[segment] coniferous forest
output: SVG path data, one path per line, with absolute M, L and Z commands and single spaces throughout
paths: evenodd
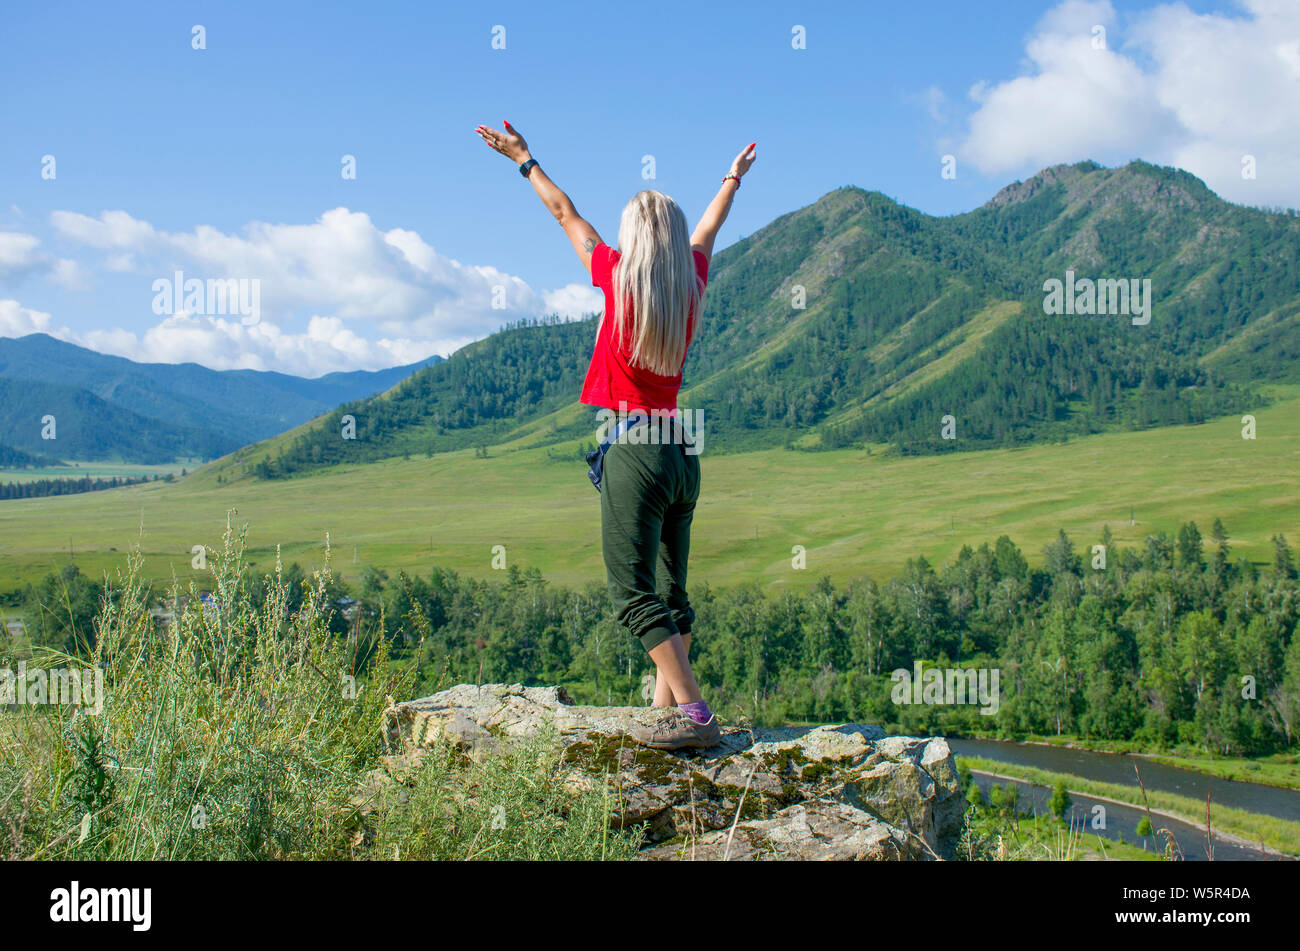
M 1184 524 L 1176 536 L 1149 535 L 1143 548 L 1110 548 L 1108 536 L 1081 544 L 1062 533 L 1043 550 L 1044 566 L 1036 569 L 1008 536 L 962 551 L 951 564 L 936 567 L 917 557 L 892 579 L 857 578 L 840 587 L 813 577 L 772 596 L 755 585 L 724 589 L 698 585 L 691 595 L 697 613 L 691 657 L 699 679 L 724 716 L 766 725 L 795 721 L 878 723 L 913 735 L 981 733 L 1009 736 L 1067 734 L 1091 739 L 1132 741 L 1152 749 L 1186 745 L 1222 755 L 1258 755 L 1293 747 L 1300 732 L 1300 583 L 1288 541 L 1278 534 L 1272 566 L 1234 560 L 1226 528 L 1216 521 L 1207 539 L 1196 524 Z M 419 661 L 419 696 L 446 682 L 563 684 L 578 702 L 639 703 L 650 666 L 643 649 L 618 626 L 601 583 L 570 591 L 547 583 L 536 570 L 506 569 L 499 581 L 484 582 L 436 567 L 421 577 L 370 570 L 360 577 L 331 579 L 332 629 L 341 638 L 357 635 L 358 667 L 374 654 L 381 616 L 393 658 Z M 50 606 L 33 625 L 33 641 L 64 650 L 87 646 L 104 589 L 71 566 L 16 597 Z M 999 670 L 1001 698 L 996 715 L 982 716 L 978 706 L 891 703 L 892 671 L 926 665 Z M 286 571 L 294 612 L 310 581 L 295 564 Z M 1099 568 L 1094 545 L 1107 546 L 1104 568 Z M 343 615 L 350 598 L 359 603 L 359 615 Z

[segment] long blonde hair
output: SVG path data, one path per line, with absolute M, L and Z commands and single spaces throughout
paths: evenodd
M 662 376 L 675 376 L 680 372 L 689 341 L 687 337 L 689 315 L 693 312 L 698 327 L 704 293 L 698 278 L 684 214 L 672 198 L 656 190 L 642 190 L 631 199 L 622 213 L 618 236 L 620 256 L 614 272 L 615 320 L 614 330 L 620 343 L 631 339 L 630 363 Z

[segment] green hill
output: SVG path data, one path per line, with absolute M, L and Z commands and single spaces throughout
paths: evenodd
M 41 466 L 57 465 L 57 460 L 51 457 L 35 453 L 24 452 L 8 446 L 0 445 L 0 469 L 23 469 Z
M 713 260 L 702 333 L 688 355 L 681 406 L 704 408 L 711 452 L 731 452 L 785 445 L 832 448 L 885 442 L 904 454 L 1015 446 L 1100 432 L 1199 422 L 1261 405 L 1257 382 L 1300 382 L 1300 218 L 1225 203 L 1187 172 L 1136 162 L 1114 170 L 1091 163 L 1055 167 L 1008 187 L 977 211 L 948 218 L 931 217 L 859 188 L 840 188 L 718 253 Z M 296 434 L 247 448 L 226 476 L 284 477 L 328 466 L 512 442 L 553 443 L 591 433 L 593 413 L 575 402 L 596 328 L 594 318 L 579 323 L 525 322 L 465 348 L 445 363 L 423 369 L 385 394 L 344 404 Z M 1090 280 L 1151 281 L 1151 320 L 1138 326 L 1126 315 L 1082 316 L 1044 313 L 1044 284 L 1069 272 Z M 956 439 L 941 439 L 941 419 L 955 417 Z M 342 439 L 344 415 L 355 419 L 356 439 Z

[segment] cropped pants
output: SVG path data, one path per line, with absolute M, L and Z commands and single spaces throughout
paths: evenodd
M 689 634 L 694 618 L 686 590 L 691 525 L 700 487 L 700 459 L 682 441 L 639 444 L 627 441 L 612 444 L 605 456 L 601 497 L 601 533 L 608 588 L 618 621 L 649 650 L 676 634 Z

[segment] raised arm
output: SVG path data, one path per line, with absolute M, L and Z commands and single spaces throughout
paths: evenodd
M 711 258 L 716 237 L 730 210 L 735 192 L 739 187 L 740 179 L 749 169 L 755 159 L 755 142 L 737 154 L 727 175 L 722 182 L 719 190 L 709 205 L 693 233 L 691 239 L 692 249 L 701 251 L 707 258 Z
M 590 274 L 592 252 L 601 239 L 595 229 L 580 216 L 569 196 L 554 183 L 538 164 L 533 164 L 528 171 L 528 178 L 539 198 L 563 228 L 585 268 Z M 493 149 L 518 164 L 528 162 L 532 157 L 524 139 L 509 122 L 504 122 L 505 133 L 480 125 L 474 130 Z

